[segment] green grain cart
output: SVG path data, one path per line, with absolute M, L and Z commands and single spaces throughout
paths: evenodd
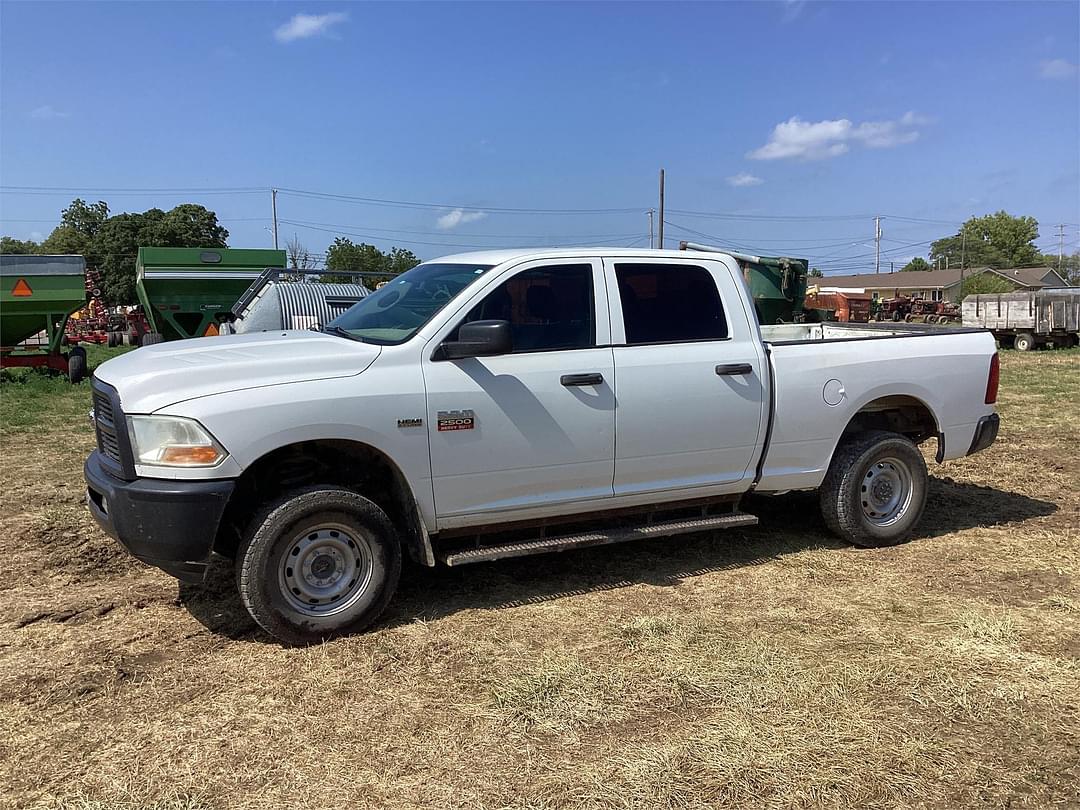
M 85 262 L 83 256 L 65 255 L 20 255 L 0 254 L 0 367 L 44 367 L 67 373 L 71 382 L 79 382 L 86 373 L 86 353 L 82 347 L 74 346 L 66 354 L 63 350 L 65 328 L 70 315 L 85 305 L 87 300 Z
M 279 250 L 214 248 L 139 248 L 136 272 L 136 293 L 147 320 L 146 333 L 138 336 L 141 345 L 218 334 L 219 324 L 230 317 L 231 308 L 254 280 L 267 268 L 285 270 L 286 253 Z
M 754 256 L 716 247 L 683 241 L 679 244 L 681 250 L 724 253 L 733 257 L 739 265 L 754 302 L 755 310 L 760 324 L 764 325 L 823 320 L 820 310 L 804 309 L 808 272 L 808 261 L 804 259 Z

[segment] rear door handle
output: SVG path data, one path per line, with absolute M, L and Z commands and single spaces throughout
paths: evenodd
M 715 373 L 720 376 L 741 375 L 747 375 L 753 373 L 753 368 L 751 364 L 747 363 L 736 363 L 734 364 L 720 364 L 715 367 Z
M 599 373 L 588 373 L 584 374 L 576 374 L 562 375 L 560 379 L 561 384 L 566 387 L 599 385 L 603 383 L 603 376 Z

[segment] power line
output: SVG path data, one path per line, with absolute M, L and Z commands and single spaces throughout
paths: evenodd
M 458 210 L 484 213 L 557 215 L 641 213 L 645 209 L 641 207 L 581 209 L 556 209 L 485 206 L 407 201 L 337 194 L 279 187 L 279 193 L 311 198 L 335 200 L 359 204 L 420 209 L 451 210 Z

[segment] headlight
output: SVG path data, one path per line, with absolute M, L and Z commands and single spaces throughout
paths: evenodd
M 180 417 L 160 416 L 128 416 L 128 425 L 136 462 L 140 464 L 185 467 L 210 467 L 216 465 L 226 458 L 227 453 L 207 431 L 195 420 Z

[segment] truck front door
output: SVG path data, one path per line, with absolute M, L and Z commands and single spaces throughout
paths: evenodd
M 585 259 L 531 261 L 501 276 L 493 288 L 489 287 L 448 332 L 433 340 L 425 352 L 423 367 L 427 393 L 432 482 L 439 526 L 470 525 L 469 514 L 503 512 L 529 517 L 560 513 L 559 504 L 611 498 L 614 463 L 615 397 L 613 387 L 614 366 L 610 344 L 608 308 L 601 261 Z M 478 320 L 506 320 L 512 325 L 513 353 L 455 360 L 432 360 L 432 349 L 444 340 L 454 340 L 460 323 Z
M 612 320 L 617 399 L 614 495 L 684 491 L 685 497 L 730 493 L 745 489 L 761 450 L 768 412 L 763 346 L 731 272 L 724 264 L 711 260 L 604 259 Z

